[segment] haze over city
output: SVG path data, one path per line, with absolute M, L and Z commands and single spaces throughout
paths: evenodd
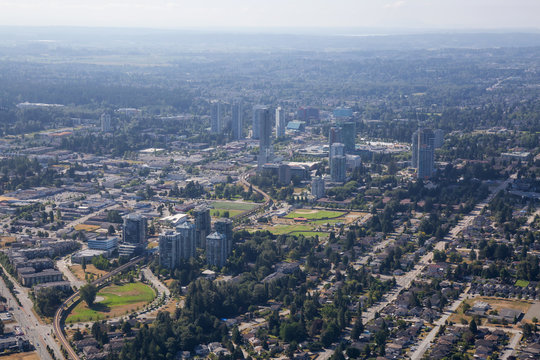
M 34 0 L 1 0 L 0 5 L 0 23 L 4 26 L 68 26 L 170 28 L 314 28 L 348 28 L 417 30 L 508 29 L 538 29 L 538 14 L 540 10 L 540 2 L 533 0 L 455 0 L 451 1 L 433 0 L 298 0 L 226 0 L 179 1 L 165 0 L 100 0 L 90 1 L 52 0 L 48 1 Z
M 412 360 L 517 360 L 540 358 L 540 45 L 539 0 L 203 0 L 199 1 L 131 0 L 0 0 L 0 360 L 181 360 L 185 359 Z

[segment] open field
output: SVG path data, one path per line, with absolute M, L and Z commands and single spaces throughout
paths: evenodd
M 461 323 L 462 319 L 466 320 L 467 322 L 471 321 L 472 317 L 464 313 L 463 310 L 465 305 L 463 304 L 467 304 L 472 307 L 476 302 L 481 301 L 488 303 L 491 308 L 485 313 L 488 314 L 494 310 L 499 311 L 504 308 L 519 310 L 526 314 L 533 302 L 527 300 L 511 299 L 491 297 L 478 296 L 471 299 L 466 299 L 458 308 L 455 314 L 453 314 L 448 320 L 457 323 Z M 482 324 L 484 324 L 487 320 L 482 318 Z
M 97 300 L 101 300 L 89 308 L 86 303 L 82 301 L 77 304 L 65 321 L 68 323 L 92 321 L 116 317 L 136 310 L 141 308 L 152 301 L 156 295 L 154 290 L 148 285 L 141 283 L 131 283 L 123 285 L 114 285 L 108 286 L 100 290 L 97 295 Z
M 86 265 L 86 269 L 87 270 L 83 271 L 82 266 L 78 264 L 75 264 L 69 267 L 69 268 L 72 273 L 80 280 L 86 280 L 85 277 L 85 272 L 91 274 L 92 274 L 97 277 L 97 276 L 101 276 L 107 273 L 107 271 L 97 269 L 93 264 L 88 264 Z
M 313 220 L 330 219 L 337 218 L 346 214 L 345 212 L 337 211 L 320 210 L 310 209 L 297 209 L 284 217 L 289 219 L 300 218 L 305 218 L 309 220 Z
M 40 358 L 36 352 L 26 352 L 22 353 L 18 353 L 5 356 L 2 356 L 2 360 L 39 360 Z
M 75 225 L 74 229 L 78 231 L 87 231 L 89 232 L 94 231 L 100 228 L 101 227 L 97 225 L 81 224 L 77 224 L 79 225 Z
M 214 201 L 211 205 L 212 209 L 223 210 L 238 210 L 242 212 L 250 210 L 257 206 L 259 204 L 242 202 L 224 201 Z
M 0 247 L 6 247 L 6 245 L 12 243 L 16 241 L 16 237 L 10 236 L 3 236 L 1 237 L 0 238 Z
M 288 234 L 292 232 L 309 231 L 313 231 L 313 226 L 307 225 L 302 225 L 276 225 L 265 229 L 271 232 L 275 235 L 277 235 Z
M 210 215 L 213 217 L 224 217 L 224 213 L 227 212 L 229 213 L 229 217 L 232 217 L 242 213 L 246 211 L 242 210 L 234 210 L 216 209 L 211 209 L 210 211 Z

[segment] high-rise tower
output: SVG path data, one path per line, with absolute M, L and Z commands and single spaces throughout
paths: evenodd
M 286 124 L 286 118 L 284 109 L 281 108 L 281 107 L 277 107 L 279 108 L 276 108 L 275 116 L 276 122 L 276 138 L 284 137 L 285 136 Z
M 238 140 L 243 139 L 243 108 L 241 103 L 236 103 L 232 105 L 232 125 L 233 139 Z
M 216 102 L 212 104 L 211 123 L 211 132 L 214 133 L 221 133 L 223 126 L 222 121 L 223 123 L 222 112 L 222 106 L 221 102 Z
M 434 142 L 435 138 L 432 129 L 418 129 L 418 135 L 417 154 L 418 158 L 417 163 L 417 177 L 420 179 L 430 178 L 434 172 L 434 149 L 435 151 Z
M 109 132 L 112 130 L 111 121 L 111 117 L 109 114 L 105 113 L 103 113 L 100 117 L 100 121 L 101 131 L 104 132 Z
M 259 154 L 258 161 L 259 169 L 261 169 L 264 164 L 272 160 L 273 155 L 273 151 L 271 142 L 272 126 L 272 118 L 270 110 L 267 106 L 263 108 L 260 108 L 257 112 L 258 116 L 259 128 Z

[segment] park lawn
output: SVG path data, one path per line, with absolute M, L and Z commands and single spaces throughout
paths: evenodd
M 521 287 L 524 288 L 528 286 L 529 285 L 529 281 L 525 280 L 518 280 L 515 282 L 515 286 Z
M 305 218 L 309 220 L 314 220 L 331 219 L 340 217 L 346 214 L 345 212 L 337 211 L 320 210 L 306 209 L 299 209 L 292 212 L 285 216 L 285 218 L 291 218 L 289 219 L 300 218 Z
M 154 290 L 148 285 L 139 282 L 137 283 L 130 283 L 122 285 L 114 285 L 108 286 L 100 290 L 97 295 L 97 299 L 102 298 L 103 300 L 95 303 L 90 309 L 84 301 L 80 301 L 71 312 L 65 322 L 70 323 L 92 321 L 100 320 L 108 318 L 112 318 L 132 312 L 143 307 L 154 299 L 156 295 Z
M 343 219 L 339 218 L 340 219 L 333 218 L 335 219 L 317 220 L 309 221 L 308 223 L 312 225 L 314 225 L 325 226 L 326 224 L 333 225 L 338 223 L 342 223 L 344 222 Z
M 313 237 L 317 236 L 320 238 L 318 239 L 323 239 L 329 237 L 329 233 L 319 232 L 307 231 L 304 231 L 300 232 L 293 232 L 289 234 L 291 235 L 295 235 L 297 236 L 302 235 L 307 238 L 309 237 Z
M 239 210 L 243 212 L 248 211 L 256 207 L 257 205 L 258 204 L 242 202 L 224 201 L 214 201 L 211 205 L 212 209 L 223 210 Z
M 292 232 L 307 231 L 312 231 L 314 227 L 307 225 L 278 225 L 270 227 L 264 229 L 270 231 L 272 234 L 277 235 L 288 234 Z
M 227 212 L 229 213 L 229 217 L 232 217 L 242 213 L 246 211 L 242 210 L 234 210 L 216 209 L 211 209 L 210 211 L 210 215 L 213 217 L 223 217 L 224 213 Z

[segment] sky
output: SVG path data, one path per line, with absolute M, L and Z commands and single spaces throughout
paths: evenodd
M 540 0 L 83 0 L 0 0 L 0 26 L 78 26 L 101 27 L 182 28 L 332 28 L 339 27 L 421 29 L 433 30 L 444 29 L 465 30 L 484 29 L 493 30 L 540 29 Z

